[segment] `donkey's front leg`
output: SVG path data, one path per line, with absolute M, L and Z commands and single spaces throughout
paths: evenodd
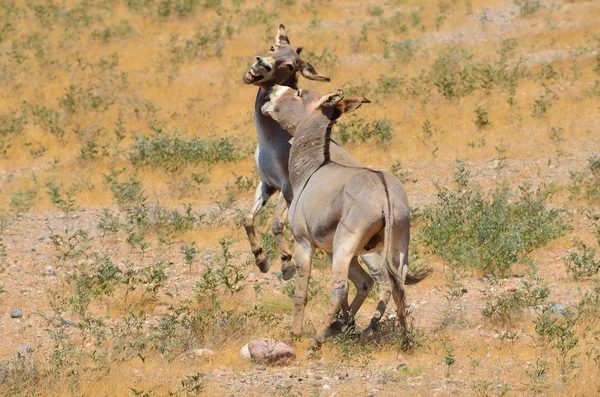
M 254 218 L 267 202 L 270 197 L 275 191 L 275 189 L 269 186 L 261 179 L 256 189 L 252 209 L 243 216 L 243 224 L 247 234 L 251 249 L 255 257 L 256 264 L 261 272 L 265 273 L 269 271 L 270 264 L 266 255 L 257 238 L 254 226 Z
M 272 230 L 275 237 L 277 246 L 282 262 L 281 266 L 282 276 L 284 280 L 289 280 L 294 276 L 296 269 L 291 260 L 292 258 L 288 244 L 283 233 L 284 223 L 286 219 L 287 209 L 287 203 L 282 193 L 280 193 L 274 215 L 272 226 Z
M 292 336 L 301 336 L 303 321 L 305 307 L 308 299 L 308 286 L 310 278 L 312 259 L 314 253 L 314 249 L 309 241 L 300 241 L 296 240 L 294 247 L 297 273 L 294 300 L 294 315 L 292 327 Z

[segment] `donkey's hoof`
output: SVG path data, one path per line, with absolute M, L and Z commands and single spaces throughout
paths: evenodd
M 363 340 L 366 340 L 374 338 L 376 331 L 374 328 L 370 327 L 367 328 L 361 332 L 360 338 Z
M 296 270 L 295 265 L 292 265 L 294 264 L 288 262 L 286 265 L 286 263 L 282 264 L 282 268 L 281 268 L 283 280 L 287 281 L 294 277 Z
M 302 332 L 297 332 L 291 331 L 290 334 L 290 340 L 293 342 L 298 342 L 302 340 Z
M 259 269 L 262 273 L 268 273 L 270 268 L 270 262 L 267 256 L 261 256 L 256 258 L 256 264 Z
M 342 320 L 337 320 L 333 322 L 332 322 L 330 326 L 330 334 L 332 330 L 333 331 L 341 332 L 346 325 Z

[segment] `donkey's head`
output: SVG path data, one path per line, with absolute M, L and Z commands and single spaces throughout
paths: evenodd
M 343 114 L 356 110 L 364 103 L 370 103 L 370 101 L 364 97 L 349 99 L 344 99 L 344 93 L 339 89 L 323 95 L 303 89 L 299 90 L 295 90 L 289 87 L 276 85 L 272 87 L 266 103 L 262 106 L 261 110 L 264 115 L 269 116 L 279 123 L 282 127 L 293 134 L 297 126 L 304 121 L 316 115 L 322 114 L 332 121 L 336 120 Z
M 281 84 L 298 72 L 308 79 L 319 81 L 329 81 L 329 78 L 319 75 L 312 65 L 300 58 L 301 47 L 295 50 L 290 45 L 284 25 L 279 25 L 279 29 L 275 39 L 275 45 L 271 46 L 269 51 L 263 56 L 256 56 L 253 64 L 243 77 L 244 83 L 257 85 L 263 87 L 269 87 L 276 84 Z

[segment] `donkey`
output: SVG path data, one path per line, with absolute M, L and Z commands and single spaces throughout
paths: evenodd
M 255 61 L 243 77 L 243 82 L 259 87 L 255 102 L 255 121 L 258 137 L 258 146 L 255 152 L 255 160 L 260 176 L 260 182 L 256 188 L 252 208 L 243 216 L 243 222 L 258 268 L 265 273 L 269 271 L 270 263 L 258 241 L 254 227 L 254 218 L 276 191 L 281 192 L 277 204 L 272 225 L 272 230 L 279 248 L 282 262 L 282 273 L 285 280 L 292 278 L 296 270 L 291 261 L 292 256 L 283 236 L 283 225 L 287 208 L 293 197 L 293 191 L 289 179 L 288 168 L 291 134 L 270 117 L 262 113 L 260 109 L 267 102 L 266 97 L 270 88 L 277 84 L 297 89 L 298 72 L 307 79 L 318 81 L 329 81 L 330 79 L 319 74 L 312 65 L 300 58 L 301 47 L 295 50 L 291 47 L 284 25 L 280 25 L 275 38 L 275 43 L 265 55 L 255 57 Z M 354 257 L 351 268 L 351 279 L 356 286 L 358 292 L 350 309 L 352 313 L 356 312 L 366 297 L 374 282 Z M 330 150 L 332 158 L 338 163 L 350 166 L 358 166 L 358 162 L 348 153 L 336 144 L 333 144 Z
M 367 330 L 376 329 L 392 294 L 397 308 L 395 327 L 399 324 L 403 331 L 407 330 L 404 283 L 408 272 L 408 251 L 410 236 L 410 214 L 407 196 L 401 182 L 391 174 L 366 168 L 337 163 L 331 154 L 331 129 L 340 116 L 370 102 L 365 97 L 343 100 L 343 91 L 337 90 L 323 96 L 306 90 L 297 90 L 283 86 L 274 86 L 261 110 L 294 135 L 289 161 L 290 181 L 293 191 L 293 199 L 289 208 L 289 221 L 295 240 L 295 255 L 297 274 L 292 334 L 301 334 L 313 253 L 318 248 L 333 255 L 333 288 L 330 307 L 323 326 L 316 333 L 314 347 L 318 349 L 324 341 L 336 313 L 347 296 L 350 264 L 360 254 L 380 288 L 378 307 Z M 419 282 L 429 274 L 429 269 L 410 276 L 411 283 Z
M 275 39 L 275 45 L 263 56 L 257 56 L 251 67 L 243 77 L 243 82 L 259 87 L 255 102 L 255 121 L 258 137 L 258 146 L 255 153 L 255 160 L 261 178 L 256 190 L 251 210 L 243 216 L 243 222 L 258 268 L 263 272 L 268 272 L 270 267 L 268 259 L 258 241 L 254 227 L 254 218 L 276 191 L 280 193 L 273 220 L 272 227 L 281 256 L 283 278 L 287 280 L 294 276 L 296 269 L 291 260 L 292 256 L 283 237 L 283 224 L 288 206 L 293 198 L 293 190 L 290 182 L 288 166 L 292 135 L 269 116 L 262 113 L 261 108 L 267 101 L 267 96 L 271 87 L 277 84 L 297 89 L 298 72 L 306 78 L 317 81 L 329 81 L 329 78 L 320 75 L 313 66 L 300 58 L 301 48 L 293 49 L 284 26 L 280 24 Z M 357 292 L 350 306 L 345 298 L 343 303 L 342 322 L 347 324 L 362 305 L 374 283 L 373 279 L 360 265 L 357 258 L 353 258 L 350 267 L 349 278 L 356 287 Z M 332 141 L 330 149 L 330 157 L 338 163 L 357 168 L 360 164 L 347 152 Z M 363 260 L 369 260 L 367 255 Z

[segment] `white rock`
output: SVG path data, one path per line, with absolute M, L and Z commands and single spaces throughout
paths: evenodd
M 247 359 L 251 359 L 251 356 L 249 351 L 248 344 L 246 344 L 241 348 L 240 353 L 241 356 Z

